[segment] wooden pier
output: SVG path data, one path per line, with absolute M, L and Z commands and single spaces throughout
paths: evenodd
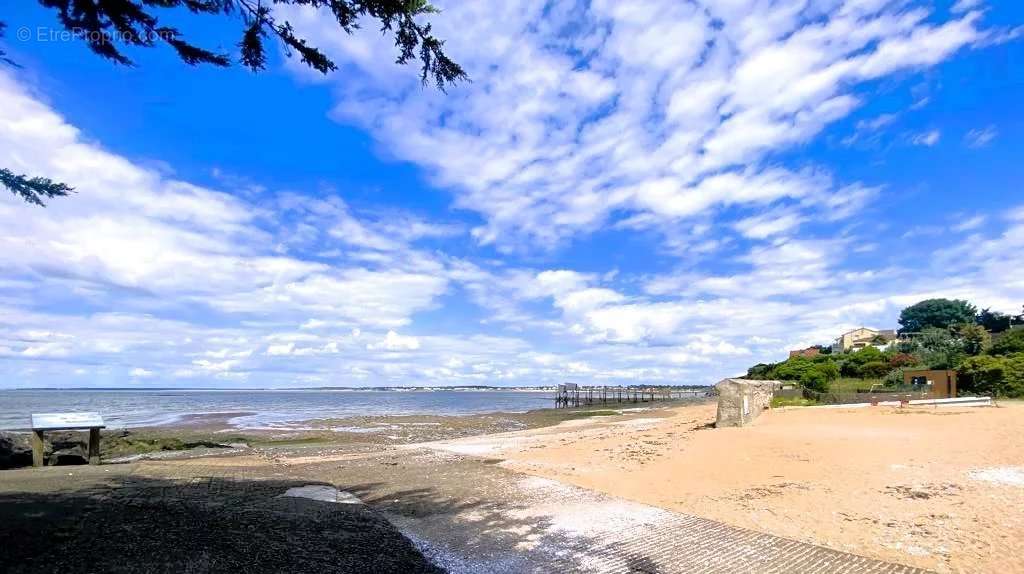
M 611 386 L 582 386 L 572 383 L 558 385 L 555 398 L 556 408 L 564 408 L 586 406 L 601 404 L 641 403 L 682 399 L 690 399 L 706 397 L 714 394 L 714 388 L 702 389 L 676 389 L 668 387 L 633 387 Z

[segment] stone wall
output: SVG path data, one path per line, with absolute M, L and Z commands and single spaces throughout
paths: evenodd
M 766 409 L 770 406 L 774 390 L 781 385 L 781 381 L 767 381 L 740 379 L 725 379 L 716 384 L 719 395 L 716 427 L 737 427 L 749 424 Z

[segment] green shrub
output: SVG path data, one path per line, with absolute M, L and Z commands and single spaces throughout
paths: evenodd
M 821 363 L 815 364 L 804 372 L 799 380 L 801 385 L 808 389 L 821 393 L 829 391 L 830 383 L 839 377 L 839 369 L 833 363 Z
M 904 384 L 904 368 L 896 368 L 888 372 L 883 379 L 883 384 L 888 387 L 898 387 Z
M 814 400 L 801 397 L 774 397 L 771 401 L 771 407 L 775 408 L 789 406 L 809 406 L 817 404 Z
M 1018 328 L 1009 331 L 1002 335 L 996 342 L 991 345 L 990 354 L 1000 356 L 1009 355 L 1024 352 L 1024 328 Z
M 861 366 L 860 370 L 862 377 L 869 378 L 880 378 L 888 374 L 891 369 L 888 363 L 883 361 L 872 361 Z
M 773 371 L 776 365 L 771 364 L 760 363 L 749 368 L 747 372 L 746 378 L 754 380 L 765 380 L 774 378 Z
M 815 364 L 810 360 L 800 356 L 791 358 L 784 362 L 777 364 L 772 371 L 775 377 L 781 380 L 787 380 L 800 381 L 807 372 L 814 368 Z
M 1018 398 L 1024 397 L 1024 352 L 1020 352 L 1007 357 L 1006 356 L 1005 385 L 1006 396 Z
M 869 345 L 853 353 L 848 356 L 848 361 L 851 361 L 861 366 L 870 362 L 884 361 L 886 358 L 884 354 L 878 349 Z
M 996 397 L 1024 397 L 1024 352 L 1006 356 L 981 356 L 971 357 L 963 361 L 959 366 L 958 385 L 962 391 L 986 394 Z

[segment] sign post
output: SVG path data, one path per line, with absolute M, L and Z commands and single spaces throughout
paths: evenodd
M 32 414 L 32 433 L 33 467 L 41 467 L 44 463 L 44 431 L 51 430 L 89 430 L 88 455 L 89 464 L 100 465 L 100 429 L 106 428 L 102 418 L 98 413 L 86 412 L 84 413 L 50 413 Z

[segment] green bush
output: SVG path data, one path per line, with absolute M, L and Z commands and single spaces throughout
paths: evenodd
M 881 378 L 888 374 L 891 369 L 887 362 L 879 361 L 872 361 L 861 366 L 860 370 L 862 377 L 869 378 Z
M 771 364 L 760 363 L 749 368 L 747 372 L 746 378 L 754 380 L 765 380 L 774 378 L 773 371 L 776 365 Z
M 1006 396 L 1018 398 L 1024 397 L 1024 351 L 1007 357 L 1006 358 L 1005 384 Z
M 808 389 L 821 393 L 828 392 L 830 383 L 838 378 L 839 372 L 838 368 L 832 363 L 820 363 L 815 364 L 804 372 L 799 380 L 801 385 Z
M 847 360 L 862 366 L 868 363 L 882 361 L 886 360 L 884 353 L 875 347 L 868 346 L 848 355 Z
M 814 400 L 801 397 L 773 397 L 771 401 L 771 407 L 776 408 L 790 406 L 810 406 L 818 403 Z
M 993 355 L 1002 356 L 1024 352 L 1024 328 L 1017 328 L 1007 332 L 991 345 L 990 353 Z
M 995 397 L 1024 397 L 1024 352 L 1006 356 L 981 356 L 971 357 L 963 361 L 959 366 L 958 385 L 962 391 L 986 394 Z
M 898 387 L 904 384 L 904 368 L 895 368 L 888 372 L 883 379 L 884 386 L 891 387 Z
M 815 364 L 810 360 L 800 356 L 791 358 L 784 362 L 777 364 L 772 371 L 775 377 L 781 380 L 787 380 L 800 381 L 805 374 L 814 368 Z
M 922 350 L 922 360 L 931 369 L 954 369 L 967 355 L 964 340 L 956 337 L 948 329 L 928 328 L 923 330 L 917 340 Z

